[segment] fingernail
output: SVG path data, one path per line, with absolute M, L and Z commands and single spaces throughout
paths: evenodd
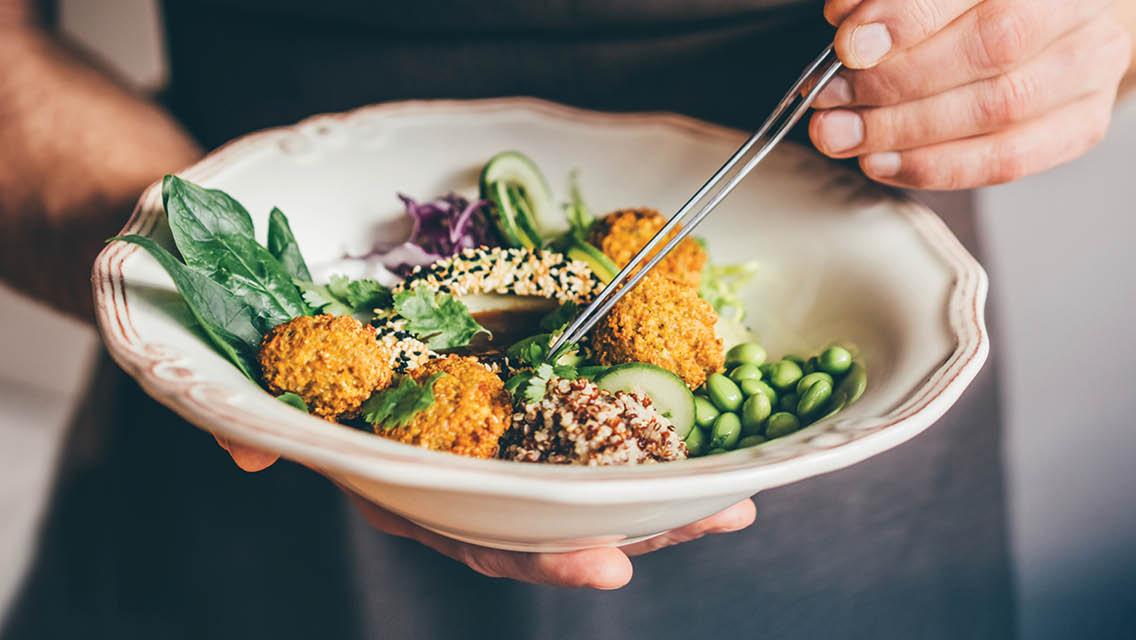
M 848 80 L 840 76 L 836 76 L 830 82 L 821 92 L 817 97 L 813 106 L 818 109 L 828 109 L 836 107 L 846 106 L 852 103 L 853 99 L 851 86 Z
M 885 152 L 868 155 L 864 159 L 864 168 L 866 173 L 870 176 L 884 178 L 888 178 L 896 176 L 899 172 L 901 167 L 901 157 L 899 153 L 891 152 Z
M 843 152 L 858 146 L 864 141 L 864 123 L 859 114 L 851 111 L 842 110 L 829 112 L 822 115 L 818 128 L 818 143 L 822 149 L 831 153 Z
M 863 68 L 874 66 L 891 50 L 893 42 L 887 27 L 880 22 L 859 26 L 853 33 L 851 40 L 852 53 L 856 57 L 859 67 Z

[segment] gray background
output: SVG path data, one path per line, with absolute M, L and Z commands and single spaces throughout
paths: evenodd
M 1136 378 L 1136 269 L 1133 265 L 1136 214 L 1136 99 L 1120 105 L 1110 138 L 1081 161 L 1050 173 L 980 193 L 981 223 L 992 281 L 994 346 L 1001 356 L 1007 437 L 1004 454 L 1011 507 L 1011 535 L 1022 635 L 1026 638 L 1098 637 L 1131 621 L 1136 603 L 1136 467 L 1135 391 L 1130 386 Z M 77 396 L 86 383 L 97 340 L 90 329 L 52 313 L 0 286 L 0 521 L 0 616 L 23 576 L 50 486 L 54 463 L 71 414 L 81 410 Z M 119 70 L 138 90 L 160 87 L 165 77 L 157 9 L 151 0 L 117 0 L 97 3 L 63 0 L 60 16 L 65 30 L 75 40 Z

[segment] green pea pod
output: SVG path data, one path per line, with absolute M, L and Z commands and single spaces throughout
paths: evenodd
M 867 376 L 865 367 L 859 360 L 854 360 L 848 371 L 840 382 L 836 389 L 837 392 L 842 392 L 847 399 L 846 407 L 849 406 L 857 401 L 861 397 L 865 390 L 867 385 Z

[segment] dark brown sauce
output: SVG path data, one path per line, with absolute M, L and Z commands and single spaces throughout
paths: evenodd
M 451 351 L 460 355 L 469 355 L 484 358 L 502 357 L 508 347 L 521 340 L 542 332 L 539 321 L 547 314 L 549 310 L 512 310 L 490 310 L 471 314 L 475 320 L 492 333 L 492 338 L 483 334 L 476 335 L 469 346 Z

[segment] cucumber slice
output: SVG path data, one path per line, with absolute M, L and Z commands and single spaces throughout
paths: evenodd
M 567 258 L 584 262 L 597 276 L 603 283 L 609 283 L 618 273 L 619 269 L 611 259 L 594 246 L 578 238 L 573 237 L 565 252 Z
M 658 366 L 644 363 L 629 363 L 613 367 L 595 379 L 599 388 L 609 391 L 641 392 L 648 396 L 657 410 L 673 424 L 679 437 L 685 440 L 694 424 L 695 412 L 694 396 L 683 380 L 671 372 Z
M 482 197 L 487 197 L 494 183 L 503 183 L 520 187 L 527 202 L 531 226 L 537 231 L 540 241 L 547 241 L 561 235 L 569 230 L 569 223 L 566 216 L 554 202 L 551 190 L 545 177 L 536 165 L 525 155 L 515 151 L 506 151 L 493 156 L 485 165 L 480 176 L 480 182 Z
M 519 231 L 530 239 L 531 244 L 530 248 L 542 247 L 546 243 L 533 225 L 531 208 L 523 189 L 517 185 L 509 184 L 507 187 L 508 199 L 515 212 L 515 221 Z
M 517 248 L 535 248 L 537 241 L 522 230 L 518 224 L 516 209 L 510 197 L 507 184 L 503 182 L 500 182 L 482 186 L 481 198 L 488 200 L 492 203 L 493 219 L 507 245 Z

